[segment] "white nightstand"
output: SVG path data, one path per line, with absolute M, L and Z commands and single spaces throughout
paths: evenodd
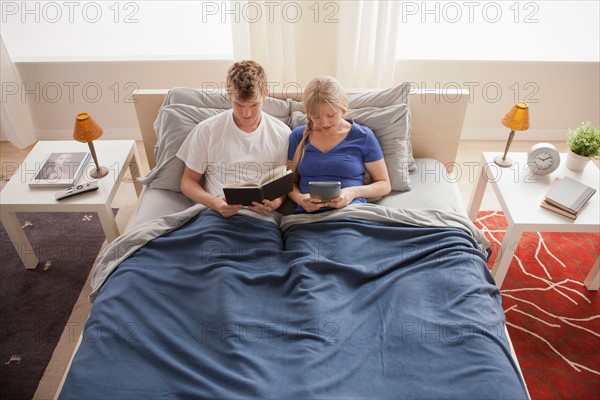
M 90 151 L 86 144 L 75 141 L 40 141 L 35 145 L 19 168 L 0 192 L 0 214 L 2 223 L 26 268 L 34 269 L 39 262 L 16 216 L 16 212 L 97 212 L 108 242 L 119 236 L 119 232 L 111 206 L 114 197 L 120 184 L 124 181 L 131 180 L 134 184 L 138 198 L 142 188 L 136 180 L 139 175 L 139 161 L 134 140 L 96 140 L 94 144 L 100 165 L 108 168 L 108 175 L 98 180 L 99 189 L 59 201 L 55 200 L 54 194 L 63 188 L 58 187 L 30 188 L 28 184 L 46 155 L 51 152 L 63 152 Z M 88 164 L 78 182 L 79 183 L 93 180 L 89 174 L 90 169 L 95 168 L 91 156 Z M 125 176 L 128 169 L 131 175 Z
M 561 154 L 561 164 L 557 170 L 547 175 L 536 175 L 527 167 L 527 153 L 509 153 L 509 157 L 513 160 L 513 166 L 508 168 L 499 167 L 494 162 L 494 157 L 501 153 L 483 152 L 481 160 L 481 166 L 468 208 L 469 218 L 475 222 L 487 183 L 490 183 L 506 217 L 508 225 L 503 241 L 492 270 L 497 286 L 501 287 L 520 239 L 523 232 L 600 232 L 600 191 L 594 194 L 578 215 L 575 221 L 540 207 L 540 205 L 554 178 L 568 176 L 598 190 L 600 183 L 599 170 L 593 163 L 589 163 L 583 172 L 571 171 L 565 167 L 566 154 Z M 585 282 L 587 289 L 598 290 L 600 286 L 600 258 L 597 259 Z

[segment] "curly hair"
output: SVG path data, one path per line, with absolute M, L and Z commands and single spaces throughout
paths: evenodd
M 266 74 L 264 68 L 256 62 L 251 60 L 244 60 L 233 64 L 228 71 L 226 84 L 228 93 L 235 93 L 240 100 L 245 101 L 257 99 L 263 94 L 266 87 Z

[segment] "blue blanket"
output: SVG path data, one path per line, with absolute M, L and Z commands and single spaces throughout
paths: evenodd
M 461 229 L 420 227 L 352 219 L 293 225 L 282 233 L 275 223 L 237 216 L 226 219 L 209 210 L 197 215 L 182 227 L 153 240 L 135 252 L 114 271 L 100 291 L 85 329 L 84 336 L 59 398 L 63 399 L 242 398 L 329 399 L 442 398 L 446 399 L 527 398 L 525 389 L 510 354 L 499 293 L 485 264 L 488 255 L 481 252 L 472 237 Z

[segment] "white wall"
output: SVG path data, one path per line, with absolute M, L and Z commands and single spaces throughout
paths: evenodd
M 34 142 L 36 137 L 28 105 L 11 96 L 11 98 L 2 98 L 0 117 L 0 136 L 9 140 L 17 146 L 22 148 Z M 2 86 L 2 94 L 9 90 L 9 86 L 5 86 L 5 82 L 20 82 L 21 80 L 17 70 L 12 62 L 1 36 L 0 37 L 0 66 Z M 15 86 L 12 87 L 15 91 Z
M 76 113 L 87 110 L 104 129 L 104 138 L 140 138 L 134 107 L 130 95 L 137 89 L 168 88 L 176 86 L 203 87 L 211 87 L 223 81 L 223 76 L 231 61 L 179 61 L 175 62 L 166 61 L 162 62 L 86 62 L 16 63 L 24 82 L 19 92 L 10 96 L 20 96 L 21 100 L 29 102 L 37 137 L 41 140 L 62 139 L 71 138 Z
M 500 123 L 501 118 L 516 101 L 528 102 L 530 110 L 531 128 L 525 132 L 517 132 L 515 140 L 564 140 L 569 128 L 574 128 L 584 121 L 590 121 L 595 126 L 599 126 L 600 114 L 600 64 L 591 62 L 556 62 L 462 61 L 402 61 L 397 64 L 396 73 L 396 81 L 409 81 L 420 87 L 437 88 L 467 87 L 470 91 L 470 101 L 465 119 L 462 136 L 462 140 L 483 140 L 487 139 L 504 140 L 508 131 Z
M 416 86 L 451 88 L 461 87 L 471 89 L 472 93 L 463 131 L 462 139 L 505 139 L 508 131 L 498 122 L 503 114 L 517 101 L 527 101 L 530 105 L 532 123 L 529 131 L 516 134 L 515 140 L 563 140 L 569 128 L 577 127 L 584 120 L 600 126 L 600 63 L 596 60 L 587 62 L 489 61 L 465 61 L 399 60 L 395 66 L 395 82 L 413 81 Z M 210 87 L 223 84 L 226 71 L 231 61 L 124 61 L 48 62 L 41 60 L 16 60 L 16 67 L 23 82 L 17 92 L 6 93 L 3 80 L 3 103 L 7 96 L 29 103 L 36 135 L 40 139 L 58 139 L 70 137 L 75 116 L 80 110 L 89 112 L 104 126 L 106 138 L 139 138 L 134 108 L 128 97 L 136 89 L 162 89 L 177 86 Z M 316 74 L 336 74 L 339 62 L 342 68 L 354 68 L 350 63 L 346 66 L 335 50 L 335 45 L 342 34 L 335 23 L 315 23 L 311 10 L 306 10 L 306 17 L 294 24 L 295 37 L 294 48 L 295 60 L 283 60 L 296 63 L 296 85 L 303 86 Z M 536 15 L 541 24 L 531 24 L 522 45 L 535 48 L 542 21 L 554 29 L 553 19 L 547 14 L 549 2 L 545 2 Z M 418 19 L 420 29 L 438 28 L 445 32 L 456 24 L 432 23 L 423 24 L 422 18 L 433 18 L 430 14 L 410 16 Z M 435 45 L 429 46 L 432 51 L 451 44 L 452 40 L 437 33 Z M 554 47 L 544 51 L 550 60 L 558 49 Z M 142 23 L 147 17 L 142 6 L 137 15 Z M 586 41 L 587 48 L 593 48 L 598 38 Z M 486 36 L 474 28 L 469 31 L 475 36 Z M 272 86 L 282 87 L 289 82 L 271 82 Z M 425 2 L 415 2 L 410 4 L 425 7 Z M 560 27 L 555 27 L 556 32 L 560 36 Z M 145 8 L 150 2 L 140 2 Z M 309 7 L 313 2 L 301 3 Z M 534 3 L 520 3 L 524 7 Z M 487 29 L 492 29 L 494 24 L 488 24 Z M 512 15 L 507 8 L 507 18 Z
M 408 81 L 419 87 L 463 87 L 471 89 L 471 101 L 468 108 L 462 137 L 466 140 L 505 139 L 508 132 L 498 121 L 517 99 L 530 103 L 531 130 L 516 134 L 515 140 L 563 140 L 569 128 L 577 127 L 581 121 L 590 121 L 597 127 L 600 121 L 600 64 L 577 62 L 489 62 L 467 61 L 397 61 L 395 82 Z M 230 61 L 179 61 L 141 62 L 86 62 L 20 63 L 16 64 L 24 83 L 18 92 L 9 95 L 28 102 L 33 116 L 36 133 L 40 140 L 70 138 L 75 116 L 80 111 L 89 111 L 105 128 L 105 138 L 139 138 L 134 107 L 128 97 L 135 89 L 159 89 L 180 86 L 212 88 L 223 84 Z M 335 62 L 327 59 L 320 63 L 312 61 L 306 57 L 298 57 L 298 85 L 303 86 L 314 74 L 331 73 Z M 272 82 L 271 85 L 283 87 L 286 83 Z

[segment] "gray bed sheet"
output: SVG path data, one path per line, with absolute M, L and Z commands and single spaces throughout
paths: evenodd
M 439 161 L 428 158 L 416 158 L 416 169 L 410 175 L 412 190 L 404 192 L 393 192 L 383 198 L 373 201 L 374 204 L 390 207 L 406 209 L 429 209 L 447 211 L 467 215 L 455 180 L 452 175 L 446 172 L 444 165 Z M 138 206 L 137 212 L 132 227 L 164 216 L 184 210 L 195 204 L 180 192 L 152 188 L 147 186 L 144 190 Z M 279 211 L 285 215 L 291 214 L 294 204 L 289 200 Z

